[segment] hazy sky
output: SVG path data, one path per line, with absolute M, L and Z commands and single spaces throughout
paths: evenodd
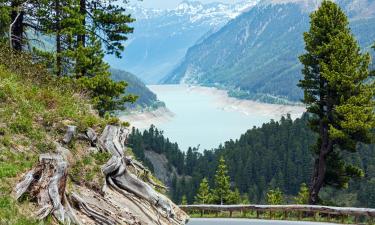
M 130 3 L 134 3 L 138 2 L 144 6 L 150 8 L 159 8 L 168 9 L 168 8 L 172 9 L 176 7 L 179 3 L 183 1 L 184 0 L 146 0 L 140 1 L 134 0 L 130 0 Z M 198 0 L 203 3 L 218 2 L 233 3 L 241 1 L 242 0 Z

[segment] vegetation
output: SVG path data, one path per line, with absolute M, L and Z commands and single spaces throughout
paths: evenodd
M 219 164 L 215 175 L 215 183 L 214 196 L 214 202 L 223 205 L 224 203 L 228 203 L 229 197 L 231 193 L 230 188 L 230 178 L 228 175 L 228 170 L 223 157 L 222 156 L 219 160 Z
M 309 122 L 311 129 L 319 135 L 313 149 L 315 160 L 311 186 L 309 203 L 316 204 L 320 202 L 319 193 L 322 187 L 326 185 L 342 188 L 347 186 L 350 178 L 363 177 L 364 173 L 361 169 L 343 160 L 342 151 L 356 152 L 357 142 L 368 143 L 372 141 L 371 130 L 375 125 L 375 117 L 373 112 L 375 104 L 374 97 L 374 82 L 365 83 L 369 77 L 370 54 L 361 54 L 361 49 L 350 31 L 348 19 L 345 14 L 336 3 L 329 1 L 324 1 L 318 10 L 311 14 L 311 26 L 310 31 L 304 34 L 307 53 L 299 57 L 304 66 L 303 72 L 304 78 L 299 85 L 303 89 L 305 94 L 303 102 L 307 105 L 307 110 L 311 115 Z
M 274 205 L 279 205 L 283 203 L 284 202 L 283 195 L 280 189 L 278 188 L 277 188 L 274 190 L 272 189 L 267 192 L 266 196 L 266 200 L 267 204 Z
M 198 189 L 197 194 L 195 197 L 195 204 L 207 204 L 212 202 L 212 195 L 210 192 L 210 188 L 208 182 L 208 181 L 205 177 L 201 182 Z
M 214 187 L 215 174 L 221 156 L 225 159 L 228 170 L 228 174 L 232 180 L 231 185 L 232 190 L 238 189 L 241 194 L 241 201 L 249 201 L 254 204 L 265 203 L 267 190 L 280 188 L 284 195 L 285 203 L 295 203 L 299 195 L 301 183 L 310 183 L 311 172 L 313 168 L 313 157 L 309 147 L 314 144 L 317 138 L 316 134 L 309 129 L 308 122 L 309 115 L 305 115 L 293 121 L 290 117 L 283 118 L 279 121 L 271 121 L 259 127 L 250 129 L 237 140 L 231 140 L 213 150 L 206 150 L 201 153 L 193 149 L 184 153 L 178 148 L 167 152 L 165 148 L 168 139 L 164 138 L 160 130 L 152 136 L 147 130 L 145 138 L 141 132 L 134 130 L 129 138 L 129 145 L 136 143 L 146 146 L 148 151 L 153 151 L 153 145 L 158 153 L 165 154 L 171 167 L 180 168 L 171 185 L 170 195 L 175 202 L 181 202 L 181 196 L 186 195 L 188 203 L 194 203 L 199 187 L 203 179 L 206 178 L 210 187 Z M 325 204 L 343 206 L 374 207 L 375 203 L 372 199 L 372 191 L 369 191 L 372 186 L 375 175 L 375 145 L 358 144 L 357 152 L 343 152 L 343 157 L 346 161 L 364 169 L 365 177 L 350 181 L 347 189 L 339 190 L 333 187 L 324 187 L 321 196 Z M 138 151 L 133 152 L 137 155 L 145 154 L 140 147 Z
M 104 54 L 114 54 L 119 57 L 124 45 L 123 41 L 127 40 L 127 34 L 134 30 L 127 25 L 135 20 L 125 13 L 125 8 L 119 6 L 113 1 L 79 0 L 71 0 L 67 1 L 53 0 L 32 1 L 26 0 L 5 0 L 0 2 L 1 9 L 0 14 L 0 23 L 2 28 L 7 28 L 0 32 L 0 40 L 17 52 L 28 52 L 33 55 L 33 60 L 42 62 L 53 75 L 70 77 L 73 81 L 90 94 L 92 102 L 102 116 L 106 113 L 123 109 L 125 102 L 134 102 L 136 98 L 131 95 L 124 95 L 124 90 L 127 85 L 125 81 L 115 82 L 110 78 L 109 67 L 103 60 Z M 47 39 L 49 43 L 54 43 L 52 49 L 40 47 L 46 43 L 34 44 L 28 35 L 35 32 L 38 40 Z
M 67 125 L 75 125 L 81 132 L 91 127 L 100 132 L 106 123 L 118 123 L 118 121 L 109 116 L 102 118 L 93 112 L 90 106 L 90 98 L 79 90 L 79 86 L 66 77 L 53 77 L 41 64 L 33 62 L 30 55 L 18 53 L 13 55 L 9 53 L 7 48 L 2 48 L 0 52 L 0 178 L 0 224 L 40 224 L 29 216 L 34 214 L 34 206 L 28 202 L 28 196 L 24 196 L 19 202 L 13 199 L 13 191 L 15 184 L 23 173 L 29 170 L 37 162 L 39 153 L 56 153 L 56 141 L 61 140 L 65 133 Z M 99 167 L 109 156 L 105 153 L 90 154 L 81 150 L 89 147 L 87 143 L 77 140 L 70 144 L 70 150 L 76 157 L 72 158 L 70 162 L 72 169 L 68 183 L 82 183 L 91 187 L 101 187 L 102 181 L 100 179 L 102 175 Z M 45 224 L 51 224 L 48 219 Z
M 288 4 L 259 4 L 237 17 L 217 31 L 207 36 L 201 41 L 189 48 L 182 62 L 164 79 L 165 83 L 179 83 L 183 78 L 185 82 L 207 86 L 213 86 L 229 90 L 230 95 L 237 97 L 275 103 L 288 103 L 288 101 L 299 102 L 303 95 L 303 91 L 296 86 L 301 78 L 302 65 L 296 57 L 304 52 L 304 45 L 302 33 L 309 29 L 309 12 L 311 12 L 316 1 L 307 1 L 310 3 L 301 5 L 298 1 L 288 1 Z M 358 39 L 363 52 L 370 52 L 375 36 L 375 13 L 367 13 L 368 5 L 372 4 L 372 0 L 361 0 L 361 5 L 355 4 L 351 1 L 336 1 L 345 11 L 349 16 L 351 29 Z M 197 72 L 191 73 L 192 69 Z
M 127 103 L 126 106 L 127 108 L 138 109 L 155 109 L 159 107 L 165 106 L 163 102 L 158 101 L 156 94 L 155 94 L 147 88 L 145 84 L 138 78 L 135 75 L 125 71 L 114 69 L 110 69 L 111 77 L 114 81 L 126 81 L 128 85 L 126 89 L 128 93 L 131 93 L 137 96 L 138 96 L 137 101 L 134 103 Z

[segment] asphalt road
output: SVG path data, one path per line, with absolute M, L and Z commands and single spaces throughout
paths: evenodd
M 197 218 L 191 218 L 187 225 L 334 225 L 331 223 L 327 223 L 307 222 L 287 221 L 267 220 L 245 219 L 223 219 L 219 218 L 215 219 Z

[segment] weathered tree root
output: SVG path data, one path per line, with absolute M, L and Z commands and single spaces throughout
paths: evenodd
M 138 217 L 120 207 L 118 202 L 106 203 L 110 209 L 103 208 L 98 204 L 98 200 L 105 202 L 107 197 L 102 195 L 97 194 L 94 201 L 92 196 L 83 198 L 74 192 L 67 197 L 65 193 L 68 169 L 67 159 L 71 158 L 69 150 L 56 143 L 58 154 L 44 154 L 40 155 L 39 162 L 31 171 L 26 174 L 21 182 L 16 185 L 16 198 L 19 199 L 23 194 L 28 193 L 37 203 L 40 208 L 36 214 L 39 219 L 43 219 L 51 214 L 59 222 L 65 224 L 81 224 L 84 215 L 92 219 L 94 223 L 110 225 L 121 224 L 143 224 L 143 222 L 138 221 Z M 88 130 L 82 137 L 103 151 L 109 152 L 112 156 L 102 168 L 106 183 L 112 190 L 107 193 L 104 189 L 104 194 L 111 193 L 116 193 L 125 197 L 124 199 L 137 207 L 144 212 L 144 216 L 148 216 L 150 220 L 160 224 L 184 224 L 187 217 L 180 212 L 176 215 L 171 201 L 161 194 L 154 190 L 152 186 L 157 187 L 163 187 L 150 180 L 147 184 L 131 172 L 135 171 L 136 175 L 139 171 L 148 172 L 148 170 L 140 163 L 125 155 L 125 143 L 128 133 L 127 129 L 115 126 L 107 126 L 98 140 L 94 130 Z M 70 127 L 64 138 L 64 143 L 70 143 L 75 136 L 75 128 Z M 164 219 L 164 223 L 160 219 L 161 215 Z M 155 215 L 158 219 L 154 221 Z
M 90 207 L 90 205 L 88 204 L 80 197 L 75 193 L 73 193 L 70 197 L 71 201 L 79 208 L 82 213 L 91 218 L 95 221 L 100 224 L 111 225 L 121 224 L 122 223 L 116 220 L 117 219 L 109 218 L 109 217 Z
M 67 174 L 67 168 L 68 166 L 66 162 L 60 155 L 50 154 L 42 154 L 39 158 L 39 163 L 35 168 L 26 174 L 24 178 L 16 187 L 16 199 L 18 199 L 25 193 L 29 193 L 31 197 L 36 198 L 37 202 L 40 207 L 39 211 L 37 213 L 37 218 L 43 219 L 51 214 L 60 222 L 66 224 L 70 224 L 72 223 L 79 224 L 79 223 L 70 206 L 68 201 L 66 201 L 65 191 Z
M 126 129 L 120 127 L 108 125 L 104 130 L 102 135 L 99 140 L 100 147 L 112 154 L 111 158 L 102 168 L 102 169 L 107 181 L 110 180 L 109 185 L 116 185 L 115 189 L 122 189 L 135 195 L 149 202 L 153 206 L 164 211 L 167 215 L 168 218 L 173 218 L 175 214 L 170 201 L 165 197 L 156 191 L 148 184 L 140 179 L 129 171 L 127 165 L 131 164 L 135 165 L 129 157 L 125 157 L 125 143 L 128 133 Z

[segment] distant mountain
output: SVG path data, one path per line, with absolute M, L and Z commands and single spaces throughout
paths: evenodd
M 302 92 L 296 85 L 301 76 L 301 66 L 297 57 L 304 52 L 303 32 L 309 30 L 309 13 L 318 7 L 320 1 L 314 0 L 267 0 L 261 2 L 251 9 L 231 21 L 222 28 L 188 50 L 182 63 L 163 79 L 162 83 L 181 83 L 198 84 L 210 86 L 216 86 L 230 90 L 232 96 L 275 102 L 285 100 L 298 101 L 302 96 Z M 339 4 L 343 7 L 350 17 L 352 30 L 364 50 L 368 50 L 371 45 L 375 40 L 375 0 L 339 0 Z
M 229 21 L 255 4 L 259 0 L 246 0 L 245 2 L 234 4 L 213 3 L 207 4 L 191 1 L 182 2 L 177 8 L 170 10 L 148 9 L 135 5 L 128 7 L 128 10 L 137 21 L 132 24 L 134 28 L 134 33 L 130 36 L 122 59 L 116 59 L 111 56 L 105 57 L 112 67 L 129 71 L 135 74 L 147 83 L 156 83 L 176 66 L 182 59 L 185 54 L 187 49 L 196 43 L 201 37 L 207 33 L 213 33 Z
M 164 105 L 164 103 L 159 101 L 157 98 L 156 94 L 155 94 L 149 89 L 147 87 L 142 81 L 133 74 L 128 72 L 116 69 L 110 69 L 112 79 L 116 81 L 126 81 L 128 84 L 126 91 L 127 94 L 133 94 L 139 97 L 135 103 L 136 104 L 128 104 L 127 107 L 132 108 L 156 108 Z

